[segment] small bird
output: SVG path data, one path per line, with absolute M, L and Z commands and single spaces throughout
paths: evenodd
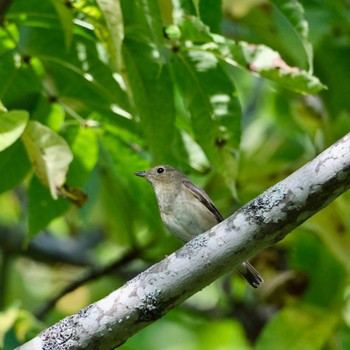
M 204 190 L 190 181 L 183 173 L 172 167 L 167 165 L 158 165 L 148 171 L 136 172 L 135 175 L 146 178 L 154 188 L 162 220 L 165 225 L 171 233 L 183 242 L 187 242 L 196 236 L 208 230 L 219 223 L 224 219 Z M 263 279 L 255 268 L 247 261 L 236 267 L 239 273 L 248 281 L 250 285 L 256 288 L 263 283 Z

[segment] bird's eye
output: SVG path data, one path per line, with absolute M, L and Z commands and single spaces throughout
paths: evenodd
M 166 170 L 162 167 L 160 167 L 157 169 L 157 173 L 160 174 L 164 172 Z

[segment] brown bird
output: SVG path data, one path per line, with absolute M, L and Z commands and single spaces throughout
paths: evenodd
M 219 223 L 224 219 L 204 190 L 190 181 L 183 173 L 168 165 L 158 165 L 145 172 L 136 172 L 135 175 L 146 178 L 154 188 L 161 216 L 163 222 L 170 232 L 183 242 L 187 242 L 196 236 L 208 230 Z M 235 267 L 241 275 L 248 281 L 250 285 L 256 288 L 263 283 L 263 279 L 255 268 L 247 261 Z

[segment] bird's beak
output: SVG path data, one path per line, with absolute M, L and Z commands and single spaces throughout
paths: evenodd
M 135 172 L 134 174 L 137 176 L 143 177 L 147 177 L 148 173 L 147 175 L 147 172 Z

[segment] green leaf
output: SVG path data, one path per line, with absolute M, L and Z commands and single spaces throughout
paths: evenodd
M 91 32 L 87 30 L 82 33 L 74 34 L 72 46 L 77 49 L 68 51 L 62 49 L 64 42 L 64 37 L 60 31 L 48 28 L 25 26 L 21 26 L 20 33 L 21 33 L 19 45 L 29 54 L 38 58 L 42 62 L 45 72 L 44 82 L 47 93 L 52 97 L 69 106 L 77 112 L 83 114 L 89 114 L 93 110 L 99 112 L 107 118 L 126 117 L 131 117 L 133 109 L 130 105 L 129 100 L 124 88 L 115 76 L 107 63 L 101 58 L 101 54 L 96 47 L 96 43 L 87 35 Z
M 159 10 L 154 1 L 134 1 L 130 2 L 122 2 L 125 22 L 125 31 L 126 35 L 123 45 L 123 56 L 127 78 L 141 124 L 141 130 L 144 134 L 146 147 L 148 147 L 155 163 L 172 163 L 174 158 L 172 147 L 174 136 L 175 113 L 173 85 L 165 55 L 161 21 Z
M 230 64 L 246 69 L 255 74 L 273 81 L 286 88 L 301 93 L 310 94 L 314 94 L 326 88 L 318 78 L 307 72 L 296 67 L 290 67 L 280 56 L 278 52 L 274 51 L 268 47 L 263 45 L 253 45 L 243 42 L 237 43 L 217 35 L 213 35 L 215 44 L 202 47 L 202 49 L 217 53 L 221 59 L 223 59 Z
M 239 147 L 241 127 L 241 111 L 235 87 L 228 74 L 225 67 L 221 65 L 216 56 L 210 53 L 201 51 L 189 50 L 188 52 L 181 51 L 173 55 L 173 74 L 179 87 L 186 105 L 191 114 L 192 127 L 196 141 L 201 146 L 208 158 L 215 167 L 224 177 L 231 190 L 234 191 L 234 181 L 237 169 L 237 161 L 235 154 Z
M 22 62 L 20 57 L 17 53 L 10 51 L 2 55 L 0 61 L 0 75 L 1 79 L 0 90 L 0 99 L 5 106 L 9 110 L 13 109 L 17 110 L 21 109 L 31 111 L 34 109 L 41 94 L 41 83 L 31 66 Z
M 348 194 L 340 198 L 335 202 L 323 209 L 322 212 L 309 219 L 304 225 L 304 227 L 310 230 L 318 236 L 324 243 L 323 248 L 315 244 L 312 250 L 314 256 L 317 251 L 321 251 L 316 255 L 323 256 L 320 260 L 320 268 L 327 268 L 324 272 L 329 276 L 331 271 L 326 271 L 333 266 L 332 276 L 334 280 L 329 282 L 333 287 L 329 288 L 335 295 L 336 291 L 332 289 L 338 284 L 335 279 L 340 280 L 341 276 L 335 276 L 334 270 L 338 271 L 341 270 L 332 260 L 328 255 L 328 251 L 339 261 L 349 276 L 350 274 L 350 263 L 349 259 L 350 243 L 350 235 L 344 235 L 342 230 L 338 227 L 346 227 L 348 218 L 341 215 L 342 210 L 345 213 L 350 212 L 349 192 Z M 324 246 L 328 248 L 324 254 Z
M 344 268 L 341 264 L 331 252 L 334 247 L 323 243 L 317 235 L 310 234 L 309 230 L 303 231 L 301 227 L 293 238 L 293 245 L 290 250 L 291 264 L 295 268 L 306 272 L 309 277 L 309 282 L 307 291 L 303 296 L 303 300 L 327 308 L 331 308 L 335 301 L 340 302 L 341 295 L 344 284 Z M 318 234 L 322 237 L 322 233 L 317 231 L 317 227 L 313 227 Z M 332 234 L 334 227 L 327 234 Z M 323 288 L 324 284 L 329 287 Z M 326 243 L 329 238 L 324 240 Z
M 200 12 L 199 5 L 200 1 L 198 0 L 180 0 L 173 3 L 176 10 L 174 12 L 179 18 L 190 15 L 196 16 L 200 16 Z
M 200 0 L 192 0 L 193 6 L 195 8 L 197 16 L 200 16 Z
M 49 23 L 55 20 L 54 15 L 56 15 L 55 10 L 51 2 L 47 1 L 43 2 L 39 0 L 17 0 L 10 6 L 8 14 L 18 19 L 20 15 L 22 15 L 21 19 L 21 23 L 28 21 L 37 24 L 45 22 L 45 23 Z M 26 16 L 22 16 L 25 12 Z M 32 10 L 35 9 L 35 11 Z
M 65 182 L 69 165 L 73 158 L 71 151 L 66 141 L 60 136 L 47 127 L 36 121 L 30 121 L 22 136 L 28 155 L 34 168 L 35 173 L 43 184 L 49 188 L 52 196 L 56 200 L 58 197 L 59 190 Z
M 199 335 L 199 344 L 198 348 L 205 350 L 221 349 L 224 350 L 232 349 L 247 350 L 251 349 L 245 335 L 243 327 L 238 320 L 232 319 L 224 319 L 220 320 L 210 320 L 210 322 L 204 322 L 197 325 L 198 329 L 197 331 Z
M 72 140 L 67 140 L 70 144 L 71 148 L 74 158 L 70 165 L 67 180 L 68 186 L 80 187 L 84 186 L 87 180 L 95 166 L 98 158 L 98 146 L 96 132 L 93 128 L 86 128 L 80 127 L 77 131 Z
M 189 40 L 195 43 L 204 43 L 211 42 L 212 38 L 210 32 L 209 27 L 207 26 L 201 21 L 196 17 L 183 17 L 178 22 L 181 32 L 181 38 L 184 42 Z
M 54 201 L 47 188 L 43 186 L 35 176 L 34 176 L 29 186 L 28 191 L 28 228 L 29 236 L 31 237 L 47 227 L 50 222 L 54 219 L 62 215 L 69 207 L 69 203 L 67 200 L 60 198 Z
M 107 28 L 109 33 L 109 37 L 111 49 L 109 50 L 115 67 L 120 71 L 122 67 L 122 60 L 121 51 L 122 43 L 124 36 L 123 18 L 121 10 L 120 1 L 118 0 L 97 0 L 97 3 L 101 10 L 106 22 Z
M 7 112 L 0 112 L 0 152 L 2 151 L 14 143 L 21 135 L 24 130 L 29 119 L 29 115 L 27 111 L 14 110 Z
M 349 66 L 350 46 L 339 45 L 338 41 L 331 39 L 327 37 L 322 43 L 318 49 L 318 56 L 317 60 L 318 72 L 329 88 L 327 94 L 323 94 L 323 101 L 326 105 L 325 107 L 332 117 L 333 122 L 340 121 L 339 114 L 343 112 L 346 122 L 344 123 L 345 129 L 341 128 L 336 138 L 341 138 L 344 134 L 344 130 L 349 130 L 349 120 L 346 111 L 350 109 L 350 100 L 345 92 L 347 91 L 348 81 L 348 74 L 344 74 L 344 72 L 348 72 Z
M 141 120 L 141 129 L 144 134 L 146 144 L 153 158 L 154 163 L 172 162 L 173 157 L 172 152 L 172 144 L 174 135 L 175 113 L 173 90 L 172 82 L 168 68 L 165 66 L 161 68 L 151 60 L 149 62 L 142 53 L 143 49 L 148 50 L 148 47 L 129 41 L 124 43 L 123 53 L 126 64 L 127 73 L 137 108 L 138 114 Z M 144 61 L 142 65 L 140 61 Z
M 333 334 L 333 331 L 339 320 L 339 316 L 336 311 L 325 310 L 305 304 L 300 304 L 285 308 L 278 313 L 276 317 L 272 319 L 264 329 L 257 342 L 256 350 L 278 350 L 282 349 L 305 350 L 312 350 L 324 349 L 327 342 Z
M 273 1 L 282 15 L 285 16 L 289 26 L 290 26 L 300 42 L 303 46 L 307 60 L 308 65 L 310 74 L 313 70 L 313 49 L 308 37 L 309 32 L 308 23 L 305 18 L 304 8 L 300 2 L 291 0 L 273 0 Z M 285 27 L 286 27 L 285 22 L 280 24 L 282 35 Z M 289 39 L 284 41 L 289 44 Z M 284 37 L 286 40 L 286 33 Z M 276 22 L 278 23 L 278 19 Z
M 141 215 L 146 215 L 145 221 L 151 228 L 155 227 L 155 232 L 162 229 L 162 225 L 158 215 L 154 215 L 157 211 L 156 203 L 152 189 L 147 186 L 147 184 L 137 178 L 133 174 L 140 169 L 145 169 L 150 166 L 140 157 L 124 142 L 115 134 L 106 133 L 101 136 L 99 169 L 101 169 L 101 186 L 103 205 L 103 214 L 106 215 L 105 219 L 112 228 L 111 232 L 115 233 L 114 239 L 121 244 L 130 244 L 135 238 L 134 224 L 139 220 Z M 147 194 L 151 196 L 149 200 L 132 200 L 132 198 L 147 198 Z M 134 214 L 139 212 L 139 216 Z
M 0 348 L 3 349 L 4 347 L 4 341 L 6 333 L 14 326 L 19 314 L 19 302 L 18 302 L 7 308 L 5 310 L 0 312 Z
M 28 173 L 31 168 L 31 165 L 29 161 L 24 147 L 22 141 L 18 141 L 0 153 L 0 171 L 1 175 L 0 188 L 0 193 L 11 189 L 20 183 Z
M 64 32 L 65 42 L 65 46 L 67 50 L 71 47 L 73 35 L 73 14 L 71 9 L 69 9 L 67 4 L 71 4 L 68 2 L 57 0 L 51 0 L 52 3 L 58 15 Z
M 297 67 L 290 67 L 281 57 L 279 53 L 264 45 L 253 45 L 243 41 L 237 42 L 216 34 L 211 34 L 209 28 L 202 23 L 198 18 L 192 17 L 185 17 L 179 21 L 179 25 L 181 32 L 181 40 L 184 44 L 189 40 L 197 44 L 194 48 L 200 51 L 206 51 L 215 54 L 217 57 L 231 65 L 236 66 L 249 71 L 254 74 L 273 81 L 286 88 L 300 93 L 313 94 L 318 92 L 326 88 L 317 77 Z
M 131 37 L 135 38 L 136 34 L 139 40 L 152 44 L 152 52 L 156 61 L 161 62 L 164 60 L 163 53 L 162 53 L 164 45 L 163 32 L 163 28 L 159 6 L 157 1 L 151 0 L 133 0 L 135 1 L 122 0 L 121 4 L 123 15 L 125 31 L 125 36 L 130 38 Z
M 207 0 L 205 1 L 200 1 L 199 4 L 200 13 L 200 17 L 203 22 L 204 23 L 209 26 L 211 32 L 214 33 L 221 33 L 222 15 L 222 5 L 221 1 L 217 0 Z
M 6 52 L 16 47 L 16 43 L 13 39 L 13 38 L 17 38 L 18 33 L 17 26 L 13 23 L 6 23 L 6 25 L 3 25 L 0 29 L 0 56 Z

